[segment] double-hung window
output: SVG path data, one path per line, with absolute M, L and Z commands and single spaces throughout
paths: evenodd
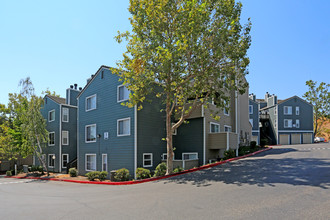
M 121 119 L 117 120 L 117 136 L 126 136 L 130 135 L 130 118 L 123 118 L 125 119 Z
M 55 120 L 55 110 L 52 110 L 48 112 L 48 122 L 56 121 Z
M 300 128 L 300 120 L 298 119 L 296 119 L 296 128 Z
M 90 96 L 86 98 L 86 111 L 90 111 L 91 110 L 96 109 L 96 94 L 91 96 Z
M 284 106 L 284 115 L 292 115 L 292 106 Z
M 123 85 L 119 85 L 121 86 L 118 86 L 117 93 L 118 94 L 117 97 L 117 101 L 120 102 L 125 101 L 129 99 L 129 93 L 130 93 L 128 89 Z
M 253 105 L 249 105 L 249 114 L 253 114 Z
M 198 153 L 182 153 L 182 158 L 183 160 L 187 160 L 198 159 Z
M 107 171 L 107 154 L 102 154 L 102 171 Z
M 69 109 L 67 108 L 63 108 L 62 111 L 62 122 L 69 122 Z
M 300 115 L 300 110 L 299 106 L 296 106 L 296 115 Z
M 92 142 L 96 142 L 96 124 L 92 124 L 94 125 L 87 125 L 85 128 L 85 142 L 88 143 Z
M 224 125 L 224 131 L 227 132 L 231 132 L 231 126 Z
M 49 140 L 48 145 L 50 146 L 54 146 L 55 144 L 55 132 L 49 132 Z
M 54 168 L 55 164 L 55 154 L 49 154 L 48 157 L 48 167 L 53 168 Z
M 69 161 L 69 154 L 62 154 L 62 168 L 67 168 L 67 164 Z
M 152 167 L 153 165 L 153 160 L 152 162 L 153 158 L 153 154 L 151 153 L 144 153 L 143 156 L 143 167 Z
M 210 133 L 219 133 L 220 131 L 220 124 L 215 123 L 211 122 L 210 125 Z
M 284 119 L 284 128 L 292 128 L 292 119 Z
M 62 131 L 62 145 L 69 145 L 69 131 Z
M 85 157 L 85 170 L 88 171 L 96 171 L 96 154 L 86 154 Z

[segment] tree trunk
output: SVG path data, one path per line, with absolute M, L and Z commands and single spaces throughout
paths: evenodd
M 172 130 L 171 117 L 170 104 L 168 101 L 166 104 L 166 132 L 167 150 L 167 166 L 166 175 L 168 175 L 172 173 L 173 171 L 173 145 Z

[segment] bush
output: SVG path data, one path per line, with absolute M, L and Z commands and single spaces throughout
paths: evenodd
M 268 143 L 268 139 L 261 139 L 260 141 L 260 145 L 263 146 L 267 145 Z
M 92 171 L 88 173 L 87 172 L 86 177 L 87 177 L 89 181 L 94 181 L 94 180 L 99 178 L 100 172 L 101 171 Z
M 6 170 L 6 176 L 12 176 L 12 171 L 8 170 L 7 172 Z
M 251 141 L 250 143 L 250 147 L 253 149 L 256 148 L 256 141 Z
M 114 179 L 117 181 L 128 181 L 129 179 L 129 170 L 125 168 L 120 168 L 122 169 L 117 170 L 114 176 Z
M 159 176 L 164 176 L 166 174 L 166 170 L 167 168 L 166 163 L 163 162 L 159 164 L 156 168 L 154 176 L 156 177 Z
M 149 178 L 151 177 L 150 170 L 142 168 L 137 168 L 136 171 L 136 175 L 137 179 L 144 179 Z
M 76 168 L 71 168 L 70 167 L 69 172 L 70 177 L 77 177 L 78 172 Z
M 102 181 L 103 181 L 107 178 L 108 174 L 108 172 L 107 171 L 104 171 L 100 172 L 99 176 L 99 180 Z
M 37 166 L 33 165 L 29 168 L 30 170 L 30 172 L 34 172 L 38 171 L 39 172 L 43 172 L 43 167 L 41 166 Z
M 236 155 L 234 150 L 233 149 L 229 149 L 229 150 L 224 151 L 224 159 L 226 160 L 227 159 L 234 158 Z
M 184 171 L 185 170 L 181 167 L 176 167 L 178 168 L 175 168 L 173 172 L 176 173 Z

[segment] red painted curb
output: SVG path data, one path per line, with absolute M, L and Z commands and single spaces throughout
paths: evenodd
M 5 176 L 5 178 L 28 179 L 46 180 L 57 181 L 67 182 L 78 183 L 91 184 L 112 185 L 130 185 L 143 183 L 148 182 L 155 181 L 172 177 L 180 175 L 197 171 L 209 168 L 223 164 L 233 161 L 234 161 L 248 157 L 253 156 L 259 153 L 272 149 L 272 147 L 268 147 L 268 148 L 263 149 L 246 155 L 228 159 L 223 161 L 218 162 L 187 170 L 169 175 L 159 177 L 155 177 L 147 179 L 131 181 L 119 182 L 105 182 L 85 181 L 72 180 L 62 179 L 53 178 L 35 177 L 17 177 Z

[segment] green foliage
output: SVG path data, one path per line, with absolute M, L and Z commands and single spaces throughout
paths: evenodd
M 139 179 L 143 179 L 150 178 L 151 176 L 150 170 L 142 168 L 137 168 L 136 171 L 136 178 Z
M 99 179 L 100 173 L 100 171 L 92 171 L 90 172 L 89 172 L 86 174 L 85 175 L 88 179 L 90 181 L 94 181 L 95 179 Z
M 42 166 L 38 166 L 32 165 L 33 166 L 29 167 L 30 172 L 43 172 L 43 167 Z
M 224 151 L 224 160 L 225 160 L 236 157 L 236 155 L 235 150 L 231 149 Z
M 70 167 L 69 172 L 70 177 L 77 177 L 78 173 L 77 169 L 75 168 L 71 168 Z
M 166 163 L 163 162 L 156 166 L 154 177 L 155 176 L 156 177 L 160 176 L 164 176 L 166 174 L 166 170 L 167 168 Z
M 265 145 L 269 144 L 268 141 L 268 139 L 261 139 L 260 141 L 260 145 L 262 146 L 266 146 Z
M 175 168 L 173 172 L 176 173 L 184 171 L 185 170 L 181 167 L 176 167 L 178 168 Z
M 116 181 L 128 181 L 130 177 L 129 172 L 129 170 L 125 168 L 120 168 L 122 169 L 118 169 L 115 173 L 114 178 Z
M 101 181 L 104 181 L 107 177 L 108 176 L 108 172 L 106 171 L 101 171 L 99 175 L 99 178 L 97 178 Z
M 12 171 L 8 170 L 7 172 L 6 170 L 6 176 L 12 176 Z
M 251 141 L 250 144 L 250 146 L 252 149 L 257 147 L 256 142 L 257 141 Z

